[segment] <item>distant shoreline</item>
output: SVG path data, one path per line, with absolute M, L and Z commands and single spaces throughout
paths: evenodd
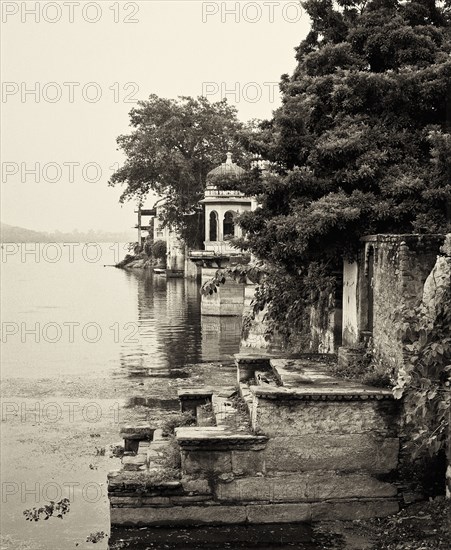
M 105 243 L 117 242 L 121 243 L 136 242 L 136 235 L 132 232 L 107 232 L 96 230 L 92 230 L 85 232 L 56 232 L 52 233 L 35 231 L 2 223 L 0 227 L 0 244 L 7 244 L 36 243 L 78 243 L 82 242 Z

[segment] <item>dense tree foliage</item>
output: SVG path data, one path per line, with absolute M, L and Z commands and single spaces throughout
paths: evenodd
M 121 202 L 132 199 L 141 200 L 152 190 L 158 195 L 167 197 L 163 214 L 163 221 L 178 229 L 184 238 L 190 238 L 192 227 L 188 227 L 190 218 L 187 214 L 191 214 L 203 196 L 207 172 L 225 160 L 225 154 L 229 148 L 236 158 L 242 158 L 242 148 L 236 145 L 236 136 L 242 126 L 237 117 L 235 108 L 223 101 L 211 103 L 205 98 L 182 97 L 177 100 L 165 99 L 152 94 L 148 100 L 139 102 L 137 107 L 130 112 L 131 134 L 118 136 L 117 143 L 126 156 L 125 164 L 113 174 L 109 185 L 126 185 L 121 197 Z
M 265 174 L 255 170 L 240 188 L 260 198 L 261 208 L 242 217 L 241 222 L 248 235 L 248 245 L 258 257 L 268 260 L 292 273 L 297 273 L 313 261 L 338 265 L 343 255 L 352 255 L 362 235 L 374 233 L 444 232 L 449 224 L 451 157 L 451 76 L 450 3 L 437 4 L 432 0 L 399 1 L 395 0 L 307 0 L 304 6 L 312 21 L 311 31 L 297 49 L 297 66 L 291 78 L 284 74 L 281 84 L 283 103 L 270 121 L 263 122 L 257 130 L 244 136 L 246 148 L 270 162 L 270 172 Z

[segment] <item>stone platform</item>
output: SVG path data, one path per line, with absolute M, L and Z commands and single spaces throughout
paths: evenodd
M 325 363 L 330 358 L 320 356 L 291 359 L 277 359 L 269 357 L 237 356 L 237 388 L 192 389 L 180 392 L 181 407 L 200 419 L 198 407 L 211 406 L 216 425 L 176 428 L 175 440 L 165 439 L 157 429 L 151 442 L 141 442 L 135 456 L 124 457 L 123 471 L 110 475 L 109 491 L 112 525 L 177 525 L 305 522 L 336 519 L 345 520 L 384 516 L 398 512 L 397 490 L 393 482 L 398 462 L 399 449 L 397 404 L 389 391 L 336 380 L 327 375 Z M 180 465 L 173 479 L 163 481 L 164 471 L 158 477 L 158 456 L 166 444 L 180 454 Z

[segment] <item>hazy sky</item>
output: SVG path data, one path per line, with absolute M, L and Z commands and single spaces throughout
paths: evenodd
M 282 73 L 291 73 L 294 67 L 294 48 L 307 34 L 309 21 L 295 1 L 227 2 L 204 2 L 196 0 L 119 2 L 109 1 L 10 2 L 2 0 L 1 64 L 2 74 L 2 141 L 1 148 L 2 178 L 2 222 L 38 230 L 103 229 L 107 231 L 125 231 L 135 224 L 134 204 L 119 205 L 120 188 L 108 188 L 107 183 L 116 163 L 122 163 L 122 154 L 116 150 L 115 137 L 128 131 L 128 114 L 136 99 L 145 99 L 152 93 L 165 97 L 208 95 L 210 100 L 219 100 L 226 95 L 230 103 L 237 107 L 241 119 L 267 118 L 279 103 L 277 84 Z

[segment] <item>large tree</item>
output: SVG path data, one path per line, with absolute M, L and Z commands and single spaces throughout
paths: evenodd
M 207 173 L 213 168 L 224 161 L 227 150 L 231 150 L 237 159 L 242 158 L 242 149 L 236 145 L 237 134 L 241 127 L 234 107 L 228 105 L 226 101 L 211 103 L 205 98 L 181 97 L 177 100 L 161 98 L 152 94 L 148 100 L 139 102 L 137 107 L 130 112 L 131 134 L 118 136 L 117 143 L 126 156 L 124 165 L 115 172 L 110 181 L 110 185 L 126 185 L 121 197 L 121 202 L 132 199 L 140 201 L 151 191 L 168 198 L 163 216 L 163 221 L 178 229 L 184 238 L 189 240 L 188 216 L 203 196 Z
M 259 196 L 261 208 L 242 217 L 241 222 L 248 233 L 248 244 L 255 254 L 294 274 L 314 260 L 337 265 L 343 255 L 352 255 L 362 235 L 380 232 L 445 232 L 449 226 L 451 167 L 451 78 L 450 3 L 431 0 L 398 1 L 394 0 L 307 0 L 304 6 L 311 19 L 311 31 L 297 49 L 297 66 L 292 76 L 283 75 L 281 85 L 283 103 L 271 120 L 262 123 L 259 130 L 245 137 L 248 149 L 270 161 L 271 173 L 265 176 L 255 171 L 241 189 Z
M 246 234 L 240 245 L 249 249 L 264 262 L 264 275 L 254 302 L 254 313 L 267 304 L 269 327 L 282 333 L 290 344 L 305 339 L 304 345 L 309 346 L 309 305 L 331 303 L 328 298 L 339 279 L 343 257 L 353 258 L 363 235 L 375 233 L 442 233 L 450 230 L 451 163 L 451 79 L 450 0 L 438 3 L 433 0 L 308 0 L 303 4 L 311 20 L 311 31 L 296 49 L 297 66 L 292 76 L 283 75 L 281 82 L 282 104 L 271 119 L 243 132 L 242 139 L 246 149 L 266 161 L 266 170 L 255 169 L 234 185 L 259 199 L 260 208 L 239 217 Z

